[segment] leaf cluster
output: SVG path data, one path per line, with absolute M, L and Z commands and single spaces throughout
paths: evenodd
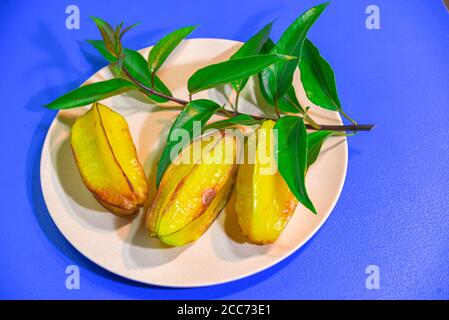
M 158 72 L 170 55 L 186 37 L 195 30 L 196 26 L 189 26 L 171 32 L 154 45 L 146 58 L 137 51 L 124 47 L 122 43 L 123 35 L 136 25 L 126 27 L 121 23 L 113 28 L 110 24 L 99 18 L 92 18 L 99 30 L 102 40 L 88 40 L 112 66 L 116 78 L 83 86 L 70 92 L 46 106 L 52 109 L 65 109 L 83 106 L 131 90 L 137 90 L 153 101 L 161 103 L 171 100 L 183 104 L 185 108 L 179 113 L 170 130 L 187 129 L 193 140 L 193 122 L 198 121 L 202 129 L 222 129 L 236 125 L 251 126 L 260 124 L 263 119 L 237 112 L 239 95 L 245 87 L 250 77 L 255 76 L 258 81 L 262 95 L 277 116 L 275 128 L 278 132 L 277 158 L 279 171 L 292 192 L 301 203 L 316 214 L 316 210 L 307 192 L 305 177 L 308 169 L 317 159 L 324 140 L 333 135 L 332 131 L 321 130 L 310 133 L 306 132 L 306 123 L 317 129 L 320 127 L 307 113 L 308 106 L 302 106 L 298 100 L 293 83 L 296 70 L 300 68 L 301 80 L 308 98 L 313 103 L 322 108 L 339 112 L 349 120 L 355 123 L 343 110 L 337 91 L 335 76 L 330 64 L 322 57 L 318 49 L 307 36 L 309 30 L 329 4 L 325 3 L 311 8 L 299 16 L 282 34 L 278 41 L 274 42 L 269 36 L 274 23 L 267 24 L 242 45 L 228 60 L 201 68 L 194 73 L 188 80 L 189 101 L 174 98 L 170 90 L 158 76 Z M 226 110 L 214 101 L 202 99 L 196 100 L 192 98 L 193 94 L 222 85 L 231 85 L 236 92 L 236 99 L 233 112 Z M 158 164 L 157 173 L 157 185 L 171 162 L 170 155 L 177 142 L 168 139 Z M 227 119 L 208 123 L 212 116 L 217 113 L 227 115 Z

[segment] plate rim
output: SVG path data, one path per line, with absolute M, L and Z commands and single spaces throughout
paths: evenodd
M 48 154 L 44 155 L 44 150 L 49 150 L 50 136 L 55 129 L 58 116 L 61 111 L 60 109 L 53 119 L 46 133 L 44 142 L 42 146 L 40 158 L 40 182 L 42 193 L 47 210 L 52 220 L 55 224 L 58 230 L 76 251 L 91 262 L 118 277 L 138 283 L 150 286 L 155 286 L 169 288 L 197 288 L 208 287 L 225 284 L 241 280 L 261 273 L 269 269 L 282 262 L 300 249 L 315 236 L 326 222 L 333 211 L 340 197 L 346 181 L 348 166 L 348 142 L 346 137 L 342 140 L 345 148 L 344 157 L 344 161 L 343 178 L 339 186 L 338 191 L 330 206 L 328 211 L 320 222 L 309 234 L 304 240 L 300 242 L 280 258 L 261 267 L 236 277 L 213 282 L 208 281 L 194 284 L 182 284 L 176 285 L 163 283 L 154 281 L 150 282 L 135 278 L 131 276 L 116 272 L 102 263 L 97 261 L 88 253 L 83 252 L 80 248 L 67 237 L 48 205 L 49 201 L 47 188 L 43 178 L 45 177 L 44 170 L 44 164 L 49 156 Z M 242 44 L 243 42 L 236 40 L 220 38 L 207 37 L 203 38 L 192 38 L 184 40 L 183 42 L 196 41 L 214 41 L 225 42 L 235 44 Z M 108 68 L 109 64 L 92 73 L 79 87 L 85 85 L 96 74 Z M 139 51 L 151 49 L 153 45 L 136 50 Z M 338 115 L 340 123 L 342 121 L 341 115 Z

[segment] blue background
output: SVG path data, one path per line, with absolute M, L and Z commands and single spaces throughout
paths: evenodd
M 1 138 L 0 298 L 142 298 L 183 299 L 206 298 L 259 298 L 274 299 L 319 298 L 368 299 L 391 298 L 449 298 L 449 111 L 449 15 L 440 0 L 334 0 L 309 33 L 335 70 L 342 103 L 349 114 L 361 122 L 377 124 L 376 130 L 350 138 L 348 175 L 341 197 L 328 221 L 306 246 L 278 265 L 257 275 L 224 285 L 193 289 L 167 289 L 138 284 L 114 275 L 88 261 L 67 242 L 51 220 L 42 197 L 39 178 L 40 154 L 44 139 L 55 112 L 42 108 L 43 104 L 78 86 L 105 63 L 83 40 L 98 37 L 97 30 L 88 17 L 96 14 L 109 21 L 143 22 L 124 39 L 127 46 L 137 49 L 152 44 L 165 33 L 184 25 L 201 24 L 191 37 L 212 37 L 245 40 L 266 23 L 278 17 L 272 34 L 275 39 L 294 18 L 318 1 L 245 0 L 195 1 L 98 1 L 84 0 L 62 1 L 10 1 L 0 0 L 0 56 Z M 365 8 L 374 2 L 381 9 L 381 30 L 365 29 Z M 70 4 L 78 5 L 81 12 L 81 30 L 65 29 L 65 7 Z M 81 271 L 81 290 L 65 289 L 66 265 L 77 264 Z M 380 290 L 367 290 L 365 268 L 372 263 L 380 268 Z

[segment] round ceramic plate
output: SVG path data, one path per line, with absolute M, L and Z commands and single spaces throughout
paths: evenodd
M 166 247 L 156 239 L 149 238 L 143 224 L 144 210 L 134 219 L 130 220 L 112 215 L 99 204 L 83 184 L 73 159 L 69 139 L 71 126 L 77 117 L 86 111 L 87 107 L 58 112 L 49 130 L 42 150 L 41 169 L 41 179 L 43 194 L 50 214 L 60 231 L 79 252 L 100 266 L 118 275 L 143 283 L 175 287 L 194 287 L 224 283 L 254 274 L 279 262 L 297 250 L 314 235 L 329 216 L 340 194 L 345 179 L 347 164 L 347 145 L 345 137 L 330 138 L 325 144 L 317 161 L 308 172 L 307 183 L 309 194 L 317 209 L 318 215 L 313 214 L 300 205 L 282 234 L 274 244 L 261 246 L 248 244 L 240 233 L 233 216 L 224 210 L 217 220 L 199 240 L 188 246 L 176 248 Z M 128 122 L 140 159 L 143 164 L 150 183 L 150 200 L 154 194 L 155 167 L 170 127 L 178 112 L 177 108 L 160 108 L 134 92 L 107 99 L 102 102 L 124 116 Z M 191 39 L 183 42 L 170 57 L 159 73 L 174 95 L 183 98 L 187 98 L 186 84 L 189 76 L 201 67 L 228 59 L 242 44 L 235 41 L 216 39 Z M 241 111 L 255 114 L 260 113 L 256 105 L 270 113 L 270 109 L 259 95 L 256 83 L 251 80 L 242 94 L 239 105 Z M 342 120 L 337 113 L 324 110 L 314 106 L 307 100 L 296 75 L 297 96 L 302 104 L 312 106 L 311 114 L 319 123 L 340 124 Z M 233 101 L 234 94 L 229 85 L 195 95 L 195 98 L 210 98 L 222 103 Z M 86 84 L 111 78 L 110 70 L 105 67 L 92 76 Z M 146 57 L 150 48 L 146 48 L 140 51 Z M 176 107 L 167 102 L 166 107 Z

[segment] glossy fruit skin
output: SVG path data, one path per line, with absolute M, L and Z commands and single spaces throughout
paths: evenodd
M 111 212 L 118 215 L 130 217 L 136 214 L 148 197 L 148 187 L 144 170 L 138 159 L 136 150 L 126 120 L 119 114 L 106 106 L 95 102 L 87 112 L 76 120 L 71 130 L 71 146 L 78 169 L 84 183 L 98 201 Z
M 249 242 L 257 244 L 270 244 L 276 241 L 279 236 L 284 229 L 295 210 L 298 203 L 296 199 L 289 189 L 276 167 L 276 161 L 274 156 L 273 129 L 275 122 L 267 120 L 259 127 L 255 133 L 257 137 L 256 144 L 256 154 L 251 156 L 252 162 L 248 161 L 244 164 L 240 164 L 235 189 L 236 194 L 235 209 L 238 223 L 242 232 L 247 238 Z M 261 161 L 262 157 L 255 156 L 258 154 L 266 154 L 266 160 Z
M 216 140 L 212 142 L 208 141 L 194 141 L 187 147 L 183 151 L 167 170 L 162 179 L 154 201 L 146 216 L 146 226 L 151 236 L 156 236 L 163 242 L 171 246 L 183 246 L 196 240 L 207 230 L 225 206 L 230 196 L 236 178 L 237 170 L 236 160 L 237 142 L 235 138 L 220 132 L 216 134 Z M 188 154 L 193 154 L 193 150 L 198 147 L 201 151 L 202 157 L 193 158 L 191 155 L 189 163 L 183 163 L 181 159 Z M 214 160 L 212 163 L 205 161 L 205 155 Z M 228 150 L 228 156 L 227 160 L 224 150 Z

